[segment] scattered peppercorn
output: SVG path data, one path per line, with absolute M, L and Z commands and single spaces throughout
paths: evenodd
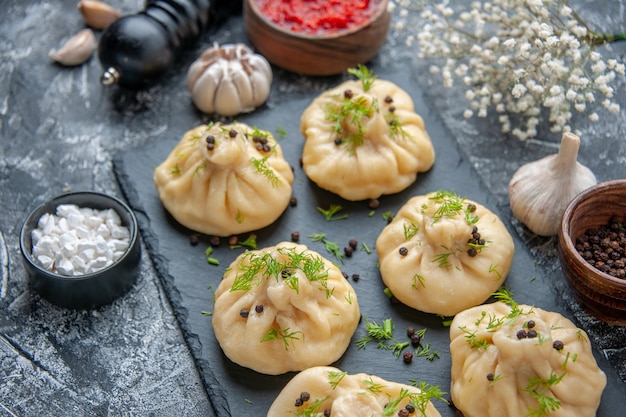
M 407 326 L 407 335 L 409 338 L 413 336 L 415 333 L 415 329 L 413 327 L 409 326 L 408 328 Z
M 264 308 L 262 304 L 259 304 L 255 306 L 255 309 L 256 313 L 260 313 L 259 314 L 263 312 Z
M 575 244 L 577 250 L 587 263 L 602 272 L 617 278 L 626 279 L 626 222 L 620 221 L 614 215 L 607 224 L 586 230 L 584 234 L 577 238 Z
M 537 331 L 533 329 L 529 330 L 528 329 L 527 336 L 529 338 L 533 338 L 537 337 Z
M 399 254 L 403 256 L 406 256 L 408 254 L 408 250 L 405 246 L 399 248 Z
M 345 246 L 343 250 L 346 257 L 351 257 L 353 253 L 354 250 L 353 249 L 351 246 Z
M 303 402 L 301 398 L 297 398 L 294 403 L 295 407 L 301 407 L 303 404 Z
M 235 235 L 234 235 L 229 238 L 228 242 L 230 246 L 233 246 L 238 244 L 238 237 Z
M 345 279 L 349 279 L 349 275 L 347 273 L 342 271 L 342 275 Z
M 386 97 L 385 95 L 384 102 L 387 103 L 391 103 L 393 102 L 393 98 L 391 96 L 387 95 Z
M 348 89 L 347 88 L 344 92 L 344 97 L 348 99 L 352 98 L 353 97 L 353 93 L 352 90 Z
M 368 207 L 372 209 L 375 209 L 379 207 L 380 203 L 378 199 L 371 199 L 368 204 Z
M 405 408 L 409 413 L 410 414 L 414 413 L 416 411 L 414 406 L 409 403 L 405 406 Z
M 196 246 L 199 242 L 200 240 L 198 236 L 199 235 L 193 234 L 189 236 L 189 242 L 192 246 Z
M 290 204 L 293 208 L 294 207 L 296 206 L 298 201 L 296 197 L 292 197 L 290 200 Z
M 239 311 L 241 312 L 239 313 L 242 318 L 248 318 L 249 314 L 249 310 L 247 309 L 243 309 Z
M 467 250 L 467 254 L 471 257 L 475 257 L 476 256 L 478 252 L 477 252 L 476 248 L 472 247 Z
M 207 150 L 211 151 L 214 150 L 215 146 L 215 144 L 213 143 L 208 143 L 207 146 Z
M 305 391 L 302 391 L 300 395 L 300 399 L 304 402 L 308 401 L 310 398 L 310 393 Z
M 352 274 L 352 278 L 354 282 L 358 282 L 360 278 L 360 275 L 355 273 L 356 274 Z
M 404 352 L 403 353 L 403 359 L 404 363 L 408 364 L 412 362 L 413 357 L 413 353 L 410 351 L 406 351 Z
M 326 408 L 323 413 L 323 416 L 326 417 L 330 417 L 331 415 L 331 410 L 330 408 Z
M 553 343 L 553 348 L 556 350 L 561 351 L 564 347 L 564 346 L 563 342 L 559 340 L 555 340 Z
M 396 107 L 392 105 L 392 106 L 389 107 L 389 112 L 391 113 L 395 112 L 396 108 Z
M 417 334 L 412 334 L 414 335 L 410 336 L 412 346 L 415 347 L 419 347 L 421 344 L 421 337 Z
M 397 414 L 400 417 L 409 417 L 409 413 L 407 409 L 406 411 L 406 408 L 402 408 L 404 409 L 400 409 Z
M 342 144 L 342 139 L 338 137 L 334 139 L 334 144 L 338 146 Z
M 475 204 L 469 203 L 467 206 L 467 211 L 471 213 L 475 212 L 476 208 L 477 208 Z
M 295 231 L 291 233 L 291 239 L 294 243 L 295 242 L 299 241 L 300 237 L 300 233 L 296 231 Z
M 534 320 L 530 320 L 526 323 L 526 327 L 529 329 L 530 329 L 534 328 L 536 324 Z
M 235 129 L 231 129 L 228 134 L 229 134 L 230 139 L 231 138 L 235 138 L 237 135 L 237 131 Z
M 516 333 L 516 335 L 518 339 L 523 339 L 528 337 L 526 330 L 522 329 Z
M 358 241 L 355 239 L 350 239 L 348 243 L 351 248 L 355 250 L 356 250 L 358 245 Z

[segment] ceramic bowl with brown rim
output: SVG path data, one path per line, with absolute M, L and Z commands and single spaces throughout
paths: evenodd
M 284 13 L 280 10 L 281 2 L 272 3 L 267 0 L 244 0 L 243 15 L 247 34 L 252 44 L 270 63 L 287 70 L 304 75 L 323 76 L 338 74 L 359 64 L 364 64 L 374 58 L 385 41 L 389 29 L 391 17 L 388 8 L 388 0 L 370 0 L 368 10 L 353 11 L 353 20 L 344 12 L 339 16 L 336 11 L 329 12 L 328 16 L 321 15 L 311 16 L 304 11 L 296 8 Z M 322 8 L 327 6 L 322 2 L 309 2 L 301 2 L 301 4 L 313 4 Z M 345 1 L 341 7 L 347 7 L 355 2 Z
M 563 272 L 577 300 L 585 310 L 602 321 L 619 326 L 626 326 L 626 278 L 622 278 L 623 274 L 623 264 L 626 260 L 626 238 L 624 238 L 626 227 L 626 179 L 603 182 L 589 188 L 578 195 L 570 202 L 563 215 L 558 238 L 558 252 Z

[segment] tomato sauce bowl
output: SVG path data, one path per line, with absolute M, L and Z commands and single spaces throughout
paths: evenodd
M 292 72 L 313 76 L 325 76 L 338 74 L 359 64 L 364 64 L 376 56 L 386 39 L 390 24 L 391 15 L 388 9 L 388 0 L 324 0 L 314 1 L 294 0 L 278 2 L 267 0 L 244 0 L 243 11 L 244 22 L 249 39 L 258 52 L 274 65 Z

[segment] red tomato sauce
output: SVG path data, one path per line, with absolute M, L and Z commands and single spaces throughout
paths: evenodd
M 333 33 L 360 26 L 367 22 L 374 14 L 379 6 L 379 0 L 255 0 L 262 14 L 276 24 L 291 31 L 309 34 Z

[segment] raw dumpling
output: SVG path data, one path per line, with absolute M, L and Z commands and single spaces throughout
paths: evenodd
M 216 123 L 197 127 L 185 133 L 183 137 L 167 158 L 154 172 L 154 181 L 163 205 L 178 222 L 194 231 L 217 236 L 227 236 L 257 230 L 274 222 L 285 210 L 291 198 L 294 177 L 291 167 L 285 160 L 279 145 L 270 133 L 241 123 L 225 124 Z
M 514 252 L 514 243 L 505 226 L 497 216 L 482 205 L 458 196 L 454 192 L 438 191 L 426 195 L 413 197 L 403 205 L 391 223 L 383 229 L 377 240 L 376 245 L 380 263 L 380 273 L 385 284 L 399 301 L 417 310 L 447 316 L 451 316 L 465 309 L 480 304 L 499 288 L 509 272 Z
M 531 416 L 570 417 L 594 417 L 606 384 L 606 376 L 598 367 L 592 353 L 590 343 L 584 331 L 576 327 L 571 321 L 559 314 L 524 305 L 496 303 L 474 307 L 456 315 L 450 327 L 452 365 L 451 374 L 451 393 L 454 404 L 467 417 L 522 417 Z
M 287 417 L 296 415 L 345 417 L 366 416 L 398 416 L 400 410 L 406 409 L 410 417 L 441 417 L 430 400 L 442 394 L 437 390 L 429 390 L 421 391 L 418 387 L 388 381 L 376 376 L 363 373 L 350 375 L 334 367 L 320 366 L 308 369 L 297 374 L 282 390 L 269 409 L 266 417 Z
M 429 170 L 434 163 L 435 154 L 430 138 L 425 129 L 423 119 L 415 113 L 412 99 L 406 92 L 393 83 L 385 80 L 374 80 L 371 84 L 364 81 L 348 81 L 319 95 L 301 115 L 301 131 L 305 138 L 302 160 L 302 166 L 307 176 L 320 187 L 351 201 L 377 198 L 384 194 L 392 194 L 402 191 L 414 182 L 418 173 Z
M 355 292 L 338 267 L 315 252 L 302 245 L 289 242 L 283 242 L 275 246 L 243 253 L 229 267 L 215 293 L 215 303 L 212 322 L 216 337 L 226 356 L 234 362 L 264 374 L 279 374 L 291 371 L 298 371 L 313 366 L 330 364 L 340 358 L 346 350 L 359 322 L 360 312 Z

